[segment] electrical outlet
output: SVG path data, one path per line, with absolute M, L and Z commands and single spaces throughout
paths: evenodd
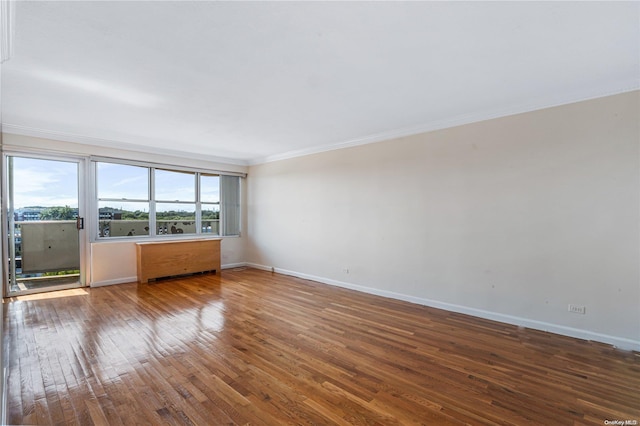
M 569 304 L 568 307 L 568 311 L 572 313 L 581 314 L 583 315 L 586 314 L 586 307 L 584 306 L 575 305 Z

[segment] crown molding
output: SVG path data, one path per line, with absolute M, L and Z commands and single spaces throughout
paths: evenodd
M 140 145 L 104 139 L 47 130 L 17 125 L 2 123 L 2 132 L 5 133 L 60 141 L 100 147 L 118 149 L 143 154 L 155 154 L 187 159 L 200 160 L 233 165 L 244 166 L 248 166 L 248 162 L 243 160 L 217 156 L 187 152 L 163 148 L 147 147 Z
M 0 63 L 3 63 L 11 58 L 13 51 L 14 21 L 15 17 L 13 1 L 9 0 L 0 0 Z
M 285 152 L 273 155 L 245 160 L 160 148 L 156 148 L 104 139 L 2 123 L 2 132 L 25 136 L 49 139 L 80 144 L 119 149 L 144 154 L 157 154 L 187 159 L 201 160 L 241 166 L 251 166 L 353 147 L 386 141 L 473 123 L 585 101 L 640 90 L 640 81 L 636 80 L 619 84 L 616 88 L 604 90 L 593 90 L 589 92 L 578 92 L 551 99 L 538 99 L 508 108 L 498 109 L 463 115 L 449 119 L 424 123 L 420 125 L 383 132 L 345 141 Z
M 247 163 L 252 166 L 315 154 L 390 140 L 478 122 L 565 105 L 640 90 L 640 81 L 634 80 L 616 86 L 618 88 L 578 93 L 574 93 L 553 99 L 539 99 L 529 103 L 524 103 L 513 107 L 463 115 L 450 119 L 424 123 L 420 125 L 378 133 L 359 138 L 327 145 L 316 146 L 298 150 L 294 150 L 279 154 L 251 159 Z

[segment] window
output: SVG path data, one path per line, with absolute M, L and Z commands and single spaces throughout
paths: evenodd
M 220 176 L 214 175 L 200 175 L 200 195 L 201 217 L 202 223 L 201 228 L 203 234 L 207 234 L 220 235 L 220 230 L 219 222 L 220 216 Z
M 98 216 L 98 238 L 128 237 L 137 236 L 166 236 L 186 234 L 231 236 L 240 234 L 240 176 L 235 176 L 195 171 L 173 170 L 167 167 L 161 168 L 95 161 Z
M 136 236 L 149 235 L 149 213 L 150 209 L 149 168 L 111 163 L 97 163 L 98 227 L 98 237 Z
M 223 221 L 222 228 L 224 235 L 240 235 L 240 193 L 239 178 L 232 176 L 221 176 L 221 194 L 223 214 L 222 212 Z
M 196 173 L 181 172 L 158 169 L 153 169 L 155 179 L 154 179 L 156 223 L 155 227 L 157 235 L 192 234 L 196 234 Z

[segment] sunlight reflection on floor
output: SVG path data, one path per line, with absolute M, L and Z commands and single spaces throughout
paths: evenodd
M 80 289 L 72 289 L 56 291 L 28 295 L 16 296 L 4 300 L 3 303 L 10 301 L 27 301 L 49 299 L 65 297 L 76 296 L 85 296 L 89 294 L 88 290 L 79 288 Z

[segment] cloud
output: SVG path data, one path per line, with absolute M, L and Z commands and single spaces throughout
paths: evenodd
M 111 186 L 116 186 L 114 187 L 128 185 L 132 183 L 143 183 L 146 187 L 148 178 L 145 176 L 139 176 L 135 177 L 131 177 L 122 179 L 111 184 Z
M 14 208 L 29 206 L 62 206 L 67 205 L 76 207 L 78 202 L 77 166 L 73 163 L 63 163 L 51 161 L 21 158 L 14 158 L 13 181 Z
M 21 168 L 19 169 L 14 169 L 14 190 L 16 197 L 20 193 L 29 193 L 43 191 L 52 184 L 57 183 L 59 180 L 55 173 L 39 170 L 35 168 Z

